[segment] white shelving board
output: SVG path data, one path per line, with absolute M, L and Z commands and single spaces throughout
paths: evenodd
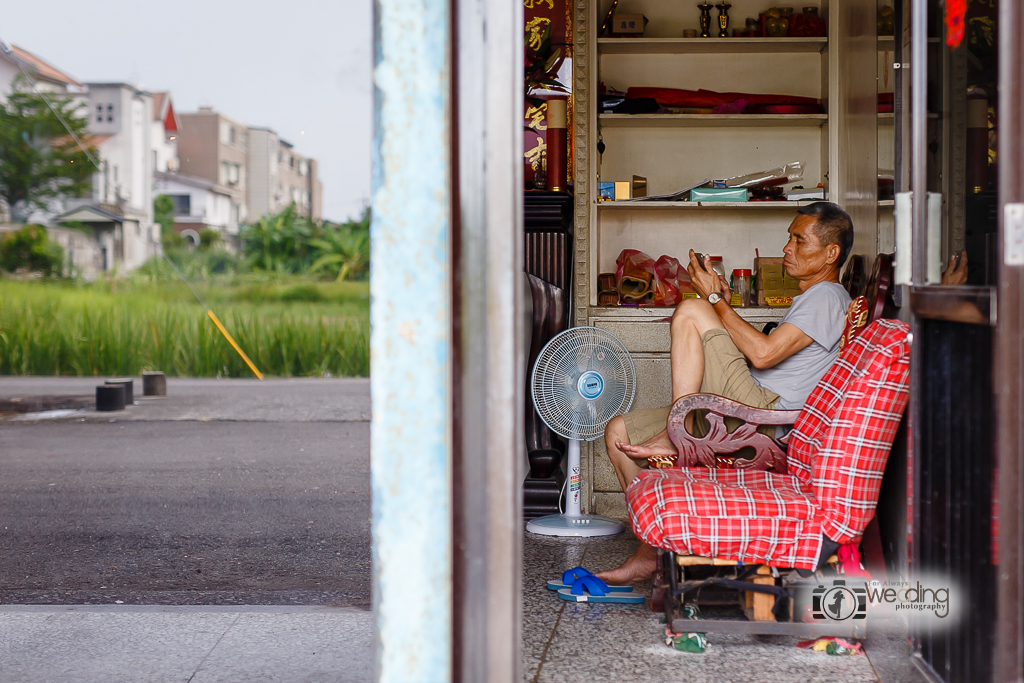
M 600 211 L 608 210 L 625 211 L 638 210 L 667 210 L 672 211 L 725 210 L 770 211 L 787 210 L 792 211 L 812 203 L 812 201 L 778 201 L 746 202 L 708 202 L 642 201 L 607 201 L 596 204 Z
M 599 120 L 602 127 L 820 127 L 826 123 L 828 118 L 827 114 L 600 114 Z
M 729 54 L 752 53 L 820 52 L 827 47 L 827 38 L 667 38 L 602 38 L 598 39 L 598 49 L 601 54 Z

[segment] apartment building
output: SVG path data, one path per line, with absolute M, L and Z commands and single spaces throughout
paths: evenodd
M 249 214 L 255 217 L 279 212 L 290 204 L 295 204 L 299 214 L 315 219 L 321 218 L 322 187 L 318 175 L 317 160 L 299 154 L 291 143 L 282 139 L 270 128 L 250 127 L 248 131 L 248 190 Z
M 177 150 L 180 174 L 204 179 L 218 186 L 226 188 L 231 192 L 232 212 L 231 221 L 236 224 L 245 222 L 247 218 L 248 131 L 247 127 L 215 111 L 210 107 L 200 107 L 199 112 L 178 114 Z

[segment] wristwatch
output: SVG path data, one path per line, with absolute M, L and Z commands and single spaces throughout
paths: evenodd
M 708 295 L 707 299 L 708 303 L 714 306 L 723 299 L 718 292 L 713 292 Z

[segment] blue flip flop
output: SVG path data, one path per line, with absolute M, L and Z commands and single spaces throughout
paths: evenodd
M 564 572 L 561 581 L 553 580 L 547 582 L 547 588 L 555 591 L 572 588 L 573 584 L 581 578 L 585 576 L 592 577 L 598 584 L 604 593 L 613 592 L 632 592 L 632 586 L 610 586 L 587 570 L 582 567 L 575 567 Z
M 597 584 L 594 576 L 583 576 L 573 583 L 571 588 L 561 589 L 556 592 L 560 600 L 579 602 L 612 603 L 621 603 L 642 604 L 645 600 L 643 595 L 619 592 L 606 592 Z

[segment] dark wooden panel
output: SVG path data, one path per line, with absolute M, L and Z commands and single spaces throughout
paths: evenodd
M 943 632 L 917 635 L 921 656 L 943 680 L 954 683 L 991 680 L 995 617 L 995 574 L 992 562 L 992 541 L 991 526 L 993 467 L 992 329 L 988 326 L 920 319 L 916 353 L 921 366 L 918 423 L 920 431 L 917 458 L 917 524 L 914 536 L 919 571 L 946 578 L 962 591 L 963 613 L 959 624 Z

